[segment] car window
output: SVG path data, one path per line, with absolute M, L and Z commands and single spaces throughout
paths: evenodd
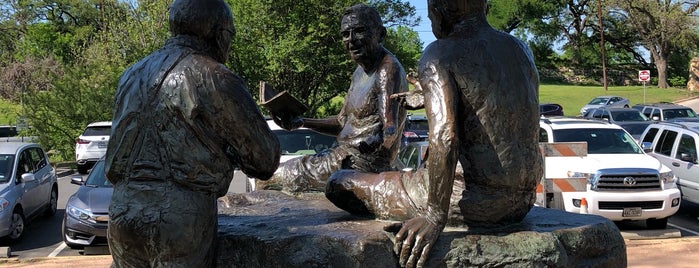
M 279 140 L 282 154 L 287 155 L 299 155 L 319 153 L 336 145 L 336 138 L 333 136 L 326 135 L 306 129 L 301 129 L 299 130 L 290 131 L 280 130 L 275 130 L 274 132 Z
M 672 147 L 678 134 L 677 132 L 669 130 L 664 130 L 660 135 L 658 142 L 654 148 L 654 152 L 668 156 L 672 157 L 671 153 L 672 151 Z
M 548 137 L 548 133 L 547 132 L 544 128 L 540 128 L 539 137 L 539 142 L 547 142 L 549 141 Z
M 611 112 L 612 119 L 615 121 L 646 121 L 649 119 L 637 111 L 633 111 L 629 110 L 630 111 L 619 111 Z
M 643 138 L 642 142 L 650 142 L 652 143 L 658 131 L 658 128 L 653 128 L 651 127 Z
M 418 149 L 414 146 L 410 145 L 403 148 L 399 157 L 399 161 L 403 164 L 404 167 L 410 167 L 414 168 L 418 165 L 411 166 L 411 162 L 413 158 L 414 155 L 417 155 L 416 150 Z
M 650 114 L 650 116 L 651 118 L 656 117 L 660 118 L 660 110 L 658 109 L 653 109 Z
M 106 176 L 104 170 L 104 161 L 98 161 L 94 166 L 90 172 L 85 182 L 86 187 L 87 186 L 108 187 L 112 187 L 112 185 L 109 180 L 106 179 Z
M 3 183 L 8 182 L 12 173 L 14 162 L 14 155 L 0 155 L 0 183 Z
M 681 159 L 682 154 L 686 154 L 693 157 L 695 160 L 696 158 L 696 144 L 694 139 L 691 135 L 683 134 L 680 139 L 678 146 L 677 151 L 675 158 L 680 159 Z
M 45 158 L 45 155 L 41 149 L 37 148 L 30 148 L 28 151 L 31 161 L 36 170 L 32 171 L 34 172 L 46 166 L 47 162 Z
M 588 103 L 588 104 L 595 105 L 602 105 L 607 103 L 608 99 L 609 98 L 595 98 Z
M 587 142 L 588 148 L 588 154 L 638 154 L 642 153 L 642 150 L 628 133 L 622 129 L 601 129 L 594 128 L 590 129 L 568 129 L 554 130 L 553 134 L 555 142 Z
M 408 121 L 405 127 L 406 130 L 427 130 L 429 129 L 427 120 L 408 120 Z
M 17 183 L 21 182 L 21 175 L 26 173 L 30 173 L 34 171 L 33 170 L 30 157 L 28 151 L 24 150 L 26 151 L 21 152 L 20 156 L 19 156 L 17 168 L 16 181 Z
M 697 116 L 692 109 L 667 109 L 663 111 L 664 120 L 665 119 L 666 120 L 674 118 L 685 117 L 695 117 Z
M 94 126 L 90 127 L 87 127 L 83 133 L 82 135 L 85 136 L 109 136 L 111 133 L 111 126 Z
M 15 127 L 0 127 L 0 137 L 12 137 L 17 136 L 18 133 L 17 132 Z
M 647 125 L 645 124 L 634 124 L 632 125 L 623 125 L 622 127 L 628 132 L 633 135 L 637 135 L 639 136 L 644 132 L 647 127 Z

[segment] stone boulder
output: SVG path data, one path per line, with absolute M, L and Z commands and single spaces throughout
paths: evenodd
M 697 57 L 693 57 L 690 62 L 689 73 L 689 80 L 687 84 L 687 89 L 690 91 L 695 91 L 699 90 L 699 58 Z
M 219 267 L 398 267 L 397 258 L 393 251 L 392 234 L 382 230 L 388 222 L 354 216 L 337 208 L 320 193 L 309 193 L 293 196 L 275 191 L 255 191 L 243 194 L 230 194 L 219 199 L 218 260 Z M 558 210 L 534 207 L 521 223 L 505 226 L 481 229 L 453 226 L 447 227 L 434 247 L 425 267 L 626 267 L 626 251 L 624 241 L 617 227 L 610 221 L 599 216 L 574 214 Z

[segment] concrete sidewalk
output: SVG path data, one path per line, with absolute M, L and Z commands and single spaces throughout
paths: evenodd
M 671 267 L 675 268 L 692 267 L 697 267 L 696 263 L 699 258 L 699 237 L 693 237 L 689 238 L 679 238 L 644 240 L 625 240 L 627 251 L 627 261 L 628 267 L 640 268 L 661 267 Z M 57 257 L 49 258 L 19 259 L 18 258 L 0 259 L 0 267 L 5 268 L 54 268 L 58 267 L 65 268 L 108 268 L 112 261 L 110 254 L 100 256 Z

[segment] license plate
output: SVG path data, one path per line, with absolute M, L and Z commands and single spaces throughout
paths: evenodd
M 107 142 L 98 142 L 98 148 L 103 149 L 103 148 L 107 148 Z
M 623 208 L 622 216 L 625 217 L 637 217 L 642 215 L 642 208 L 640 207 L 632 207 L 628 208 Z

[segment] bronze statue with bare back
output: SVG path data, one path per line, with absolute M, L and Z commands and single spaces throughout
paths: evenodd
M 532 207 L 535 199 L 535 187 L 542 174 L 541 157 L 537 146 L 538 136 L 538 75 L 530 50 L 520 41 L 508 34 L 494 30 L 486 20 L 486 0 L 428 0 L 428 10 L 436 40 L 425 49 L 419 64 L 417 92 L 422 92 L 429 125 L 429 158 L 427 168 L 409 172 L 385 172 L 378 175 L 345 170 L 333 174 L 329 181 L 326 196 L 339 207 L 354 213 L 374 215 L 378 218 L 406 220 L 399 224 L 387 226 L 387 230 L 396 230 L 395 250 L 403 267 L 422 267 L 432 247 L 445 226 L 449 210 L 457 163 L 463 167 L 464 189 L 459 205 L 464 222 L 471 227 L 500 225 L 521 221 Z M 403 101 L 413 106 L 419 106 L 411 99 L 398 95 Z
M 347 8 L 342 17 L 340 30 L 344 46 L 351 57 L 358 65 L 353 74 L 351 83 L 341 112 L 336 116 L 321 119 L 305 118 L 284 118 L 285 115 L 271 115 L 280 126 L 290 130 L 300 127 L 305 127 L 318 132 L 336 136 L 339 145 L 325 152 L 293 159 L 281 164 L 272 179 L 266 182 L 258 182 L 258 189 L 278 189 L 290 192 L 325 191 L 327 178 L 338 169 L 352 169 L 374 173 L 390 170 L 400 146 L 406 111 L 397 100 L 391 99 L 390 95 L 407 91 L 408 86 L 404 69 L 396 57 L 382 46 L 386 32 L 378 12 L 369 6 L 361 4 Z
M 237 166 L 251 177 L 266 179 L 271 177 L 279 162 L 280 153 L 279 142 L 269 128 L 242 79 L 223 65 L 227 58 L 231 40 L 235 31 L 231 11 L 223 0 L 175 0 L 169 10 L 169 25 L 172 36 L 163 47 L 127 69 L 120 79 L 116 95 L 112 131 L 105 160 L 106 174 L 115 187 L 110 206 L 108 235 L 110 251 L 113 258 L 112 267 L 212 267 L 216 265 L 215 255 L 217 227 L 217 198 L 226 193 Z

